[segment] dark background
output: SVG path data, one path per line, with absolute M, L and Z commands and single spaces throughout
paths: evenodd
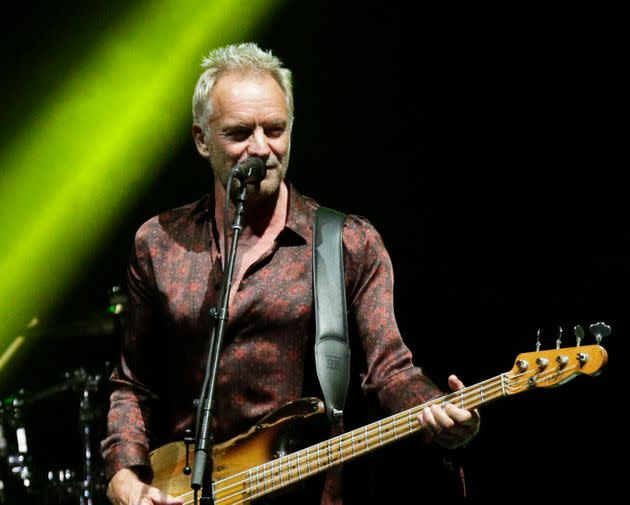
M 294 71 L 296 112 L 290 179 L 304 192 L 325 205 L 368 217 L 382 233 L 396 272 L 396 303 L 399 326 L 417 361 L 444 388 L 450 372 L 470 385 L 510 369 L 518 353 L 534 350 L 537 329 L 544 347 L 554 347 L 560 325 L 564 330 L 564 346 L 573 345 L 572 328 L 602 320 L 613 326 L 613 335 L 603 342 L 610 354 L 609 366 L 599 378 L 580 377 L 559 389 L 533 392 L 483 407 L 481 432 L 465 453 L 469 490 L 473 503 L 592 498 L 604 501 L 621 491 L 621 462 L 612 464 L 627 451 L 626 422 L 621 414 L 622 348 L 628 332 L 627 305 L 629 243 L 626 232 L 627 195 L 621 180 L 628 165 L 621 127 L 627 115 L 624 90 L 621 14 L 604 8 L 533 6 L 411 6 L 392 1 L 373 7 L 347 2 L 291 2 L 276 14 L 255 40 L 273 50 Z M 84 331 L 57 331 L 60 335 L 41 340 L 3 387 L 5 396 L 22 387 L 38 390 L 64 381 L 64 374 L 81 366 L 100 374 L 115 357 L 118 336 L 106 311 L 109 288 L 121 283 L 134 230 L 156 212 L 197 199 L 209 184 L 209 173 L 186 128 L 177 135 L 181 140 L 146 193 L 137 195 L 137 202 L 108 245 L 86 260 L 80 281 L 52 305 L 50 319 L 79 328 L 85 320 L 93 334 L 87 339 Z M 122 2 L 67 3 L 64 7 L 43 6 L 35 12 L 20 7 L 2 23 L 18 29 L 14 36 L 2 30 L 2 52 L 7 73 L 3 97 L 5 138 L 11 134 L 11 122 L 30 110 L 26 92 L 44 82 L 54 63 L 64 69 L 64 47 L 90 39 L 83 22 L 88 19 L 103 31 L 121 13 Z M 388 460 L 410 455 L 402 449 L 389 452 L 380 477 L 422 497 L 430 485 L 415 474 L 413 461 L 400 467 Z M 71 397 L 63 409 L 41 406 L 73 417 L 77 406 Z M 76 437 L 72 423 L 57 422 L 69 440 Z

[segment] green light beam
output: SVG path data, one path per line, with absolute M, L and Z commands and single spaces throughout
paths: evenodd
M 0 321 L 0 350 L 15 339 L 33 316 L 40 315 L 69 286 L 92 251 L 101 250 L 113 224 L 124 217 L 133 200 L 140 197 L 143 185 L 157 176 L 161 162 L 188 130 L 192 91 L 200 70 L 199 63 L 210 48 L 231 42 L 248 40 L 281 2 L 273 0 L 227 1 L 160 0 L 144 3 L 130 12 L 96 44 L 88 60 L 78 64 L 36 116 L 23 127 L 13 143 L 0 149 L 0 303 L 6 310 Z

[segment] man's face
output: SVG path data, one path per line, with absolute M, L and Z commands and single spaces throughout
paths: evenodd
M 231 170 L 235 164 L 251 156 L 258 156 L 266 162 L 267 175 L 251 196 L 265 197 L 276 194 L 287 170 L 290 150 L 290 136 L 288 110 L 285 97 L 279 85 L 271 76 L 254 74 L 229 73 L 220 77 L 215 84 L 210 97 L 213 101 L 214 113 L 209 122 L 210 138 L 199 139 L 199 131 L 193 127 L 198 150 L 202 156 L 209 160 L 216 177 L 225 187 Z

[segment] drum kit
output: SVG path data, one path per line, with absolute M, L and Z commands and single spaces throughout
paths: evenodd
M 124 296 L 118 287 L 110 289 L 110 304 L 107 310 L 79 321 L 47 328 L 42 325 L 28 336 L 36 343 L 29 355 L 28 364 L 20 364 L 20 379 L 30 387 L 20 387 L 0 398 L 0 505 L 106 505 L 104 467 L 100 452 L 100 442 L 105 436 L 107 411 L 109 404 L 109 386 L 108 379 L 117 348 L 124 309 Z M 46 376 L 59 373 L 59 381 L 50 381 Z M 67 366 L 70 371 L 58 371 L 61 366 Z M 94 342 L 107 343 L 100 347 Z

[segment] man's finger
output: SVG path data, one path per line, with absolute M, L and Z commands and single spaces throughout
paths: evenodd
M 465 385 L 464 384 L 456 375 L 453 374 L 448 377 L 448 384 L 452 391 L 458 391 L 462 389 L 464 389 Z

